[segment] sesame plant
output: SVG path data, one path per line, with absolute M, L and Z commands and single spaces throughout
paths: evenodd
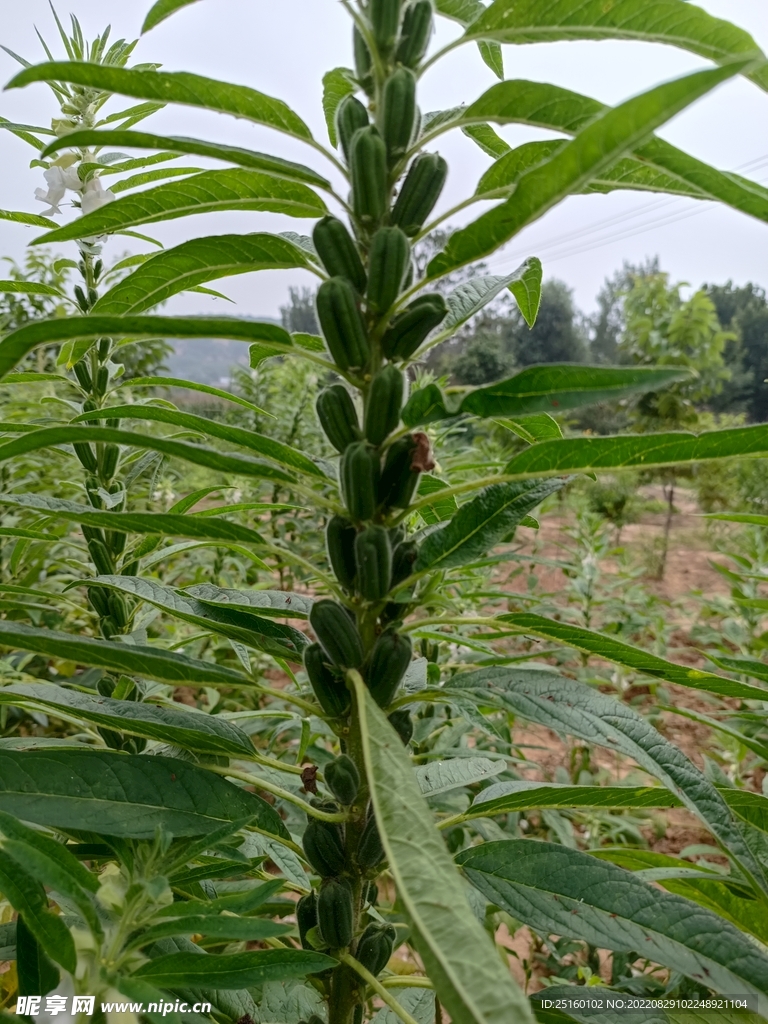
M 720 673 L 692 670 L 582 625 L 506 608 L 498 593 L 478 591 L 470 608 L 466 581 L 505 556 L 495 553 L 571 475 L 766 454 L 768 427 L 603 437 L 564 437 L 552 416 L 593 403 L 659 393 L 690 376 L 687 367 L 537 365 L 487 387 L 456 389 L 415 373 L 419 361 L 506 289 L 533 325 L 543 270 L 534 256 L 508 276 L 451 276 L 489 256 L 571 194 L 632 188 L 718 202 L 768 221 L 768 189 L 689 157 L 653 133 L 734 75 L 768 89 L 768 62 L 748 34 L 682 0 L 561 0 L 546 4 L 508 0 L 342 0 L 350 19 L 350 68 L 332 68 L 321 83 L 328 145 L 288 105 L 254 87 L 123 63 L 131 51 L 68 38 L 68 60 L 25 66 L 8 87 L 51 84 L 67 121 L 48 130 L 4 124 L 37 146 L 48 185 L 44 244 L 78 244 L 72 314 L 25 323 L 0 341 L 0 372 L 7 386 L 49 385 L 59 390 L 56 423 L 3 423 L 3 538 L 62 547 L 70 530 L 70 556 L 15 576 L 25 559 L 14 555 L 3 578 L 0 780 L 1 947 L 16 964 L 4 1000 L 55 991 L 128 999 L 135 1015 L 197 1024 L 203 1016 L 245 1024 L 496 1023 L 588 1020 L 568 983 L 589 980 L 590 992 L 655 994 L 667 1002 L 638 1010 L 637 1021 L 679 1020 L 677 998 L 738 997 L 757 1013 L 768 999 L 766 797 L 743 787 L 720 786 L 626 703 L 540 662 L 504 657 L 504 640 L 517 637 L 582 654 L 764 713 L 766 672 L 743 660 Z M 242 411 L 241 420 L 201 417 L 141 388 L 202 386 L 155 376 L 124 388 L 112 357 L 117 346 L 156 339 L 226 338 L 250 344 L 252 366 L 280 356 L 283 374 L 308 364 L 323 384 L 315 409 L 326 440 L 307 450 L 270 435 L 269 418 L 248 399 L 208 388 Z M 501 44 L 606 38 L 668 43 L 700 55 L 710 65 L 611 107 L 553 85 L 504 78 Z M 711 866 L 624 848 L 595 850 L 566 828 L 528 839 L 515 824 L 517 812 L 632 811 L 683 806 L 707 830 L 721 863 Z M 171 296 L 233 274 L 280 268 L 303 269 L 317 284 L 318 336 L 244 318 L 168 316 L 152 311 Z M 104 276 L 100 250 L 111 237 L 174 218 L 220 210 L 277 212 L 311 222 L 311 234 L 252 232 L 195 238 L 132 263 L 114 283 Z M 606 785 L 586 770 L 546 785 L 517 777 L 512 727 L 522 720 L 632 760 L 647 785 Z M 308 163 L 220 143 L 135 130 L 135 118 L 174 103 L 241 118 L 306 144 Z M 589 950 L 590 974 L 562 972 L 555 1015 L 515 984 L 497 930 L 502 920 Z M 445 52 L 472 43 L 499 82 L 461 108 L 421 113 L 418 84 Z M 451 211 L 438 205 L 449 169 L 438 149 L 442 135 L 458 129 L 493 161 L 472 193 Z M 437 462 L 434 443 L 495 418 L 525 443 L 505 462 L 472 448 L 466 459 Z M 160 459 L 201 477 L 171 508 L 153 506 L 142 474 Z M 307 507 L 324 518 L 325 550 L 291 542 Z M 492 124 L 545 127 L 556 138 L 510 147 Z M 107 190 L 99 183 L 113 161 L 141 164 L 142 177 Z M 60 346 L 56 374 L 40 374 L 23 361 L 40 346 Z M 43 455 L 57 493 L 42 493 L 29 483 L 30 455 Z M 179 155 L 217 161 L 215 169 L 144 170 Z M 430 39 L 438 15 L 458 24 L 454 40 L 438 51 Z M 147 15 L 145 31 L 186 6 L 184 0 L 160 0 Z M 235 479 L 249 488 L 247 500 L 204 505 Z M 48 221 L 69 189 L 79 212 L 62 227 Z M 416 270 L 412 248 L 436 235 L 445 242 Z M 139 105 L 96 121 L 102 104 L 118 94 Z M 215 570 L 194 576 L 200 544 L 217 550 Z M 611 986 L 599 975 L 598 949 L 612 954 Z M 230 563 L 226 587 L 219 553 L 236 550 L 243 571 Z M 45 612 L 74 603 L 55 629 Z M 442 225 L 460 214 L 466 225 L 446 237 Z M 3 218 L 41 224 L 35 215 L 5 211 Z

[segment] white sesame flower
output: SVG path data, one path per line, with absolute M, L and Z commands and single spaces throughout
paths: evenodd
M 81 202 L 83 214 L 88 214 L 115 200 L 117 196 L 110 190 L 105 190 L 99 177 L 94 177 L 87 182 L 84 189 Z
M 64 197 L 66 190 L 64 179 L 64 171 L 59 167 L 52 167 L 44 171 L 44 176 L 49 189 L 39 188 L 35 190 L 35 196 L 39 201 L 50 204 L 50 208 L 43 212 L 47 215 L 61 213 L 59 206 Z
M 44 176 L 48 187 L 47 191 L 41 188 L 35 189 L 35 196 L 38 200 L 50 204 L 50 208 L 43 212 L 47 215 L 61 213 L 59 205 L 64 198 L 66 190 L 80 191 L 82 185 L 76 168 L 72 166 L 64 168 L 60 166 L 52 166 L 44 171 Z

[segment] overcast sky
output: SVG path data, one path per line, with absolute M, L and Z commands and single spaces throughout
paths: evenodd
M 528 255 L 541 255 L 547 276 L 559 276 L 574 288 L 578 305 L 589 311 L 601 282 L 627 259 L 635 262 L 656 254 L 674 278 L 692 283 L 751 280 L 768 287 L 768 226 L 729 209 L 680 199 L 619 192 L 609 196 L 572 197 L 524 232 L 490 262 L 494 272 L 507 272 Z M 351 64 L 349 22 L 337 0 L 203 0 L 169 19 L 139 43 L 134 60 L 160 62 L 166 70 L 182 70 L 249 85 L 284 100 L 308 123 L 317 137 L 327 142 L 321 107 L 321 76 L 328 68 Z M 505 77 L 549 81 L 613 104 L 669 78 L 706 66 L 704 61 L 676 48 L 627 42 L 603 42 L 504 47 Z M 659 134 L 703 160 L 768 183 L 768 95 L 741 78 L 730 81 L 670 122 Z M 243 122 L 182 107 L 170 107 L 144 123 L 149 131 L 195 136 L 277 153 L 327 169 L 307 148 L 277 133 Z M 426 75 L 419 102 L 425 112 L 472 101 L 496 81 L 473 45 L 458 48 Z M 42 59 L 36 26 L 58 55 L 60 49 L 47 0 L 0 0 L 0 42 L 35 63 Z M 199 234 L 264 230 L 307 230 L 308 223 L 261 212 L 184 218 L 150 230 L 168 246 Z M 0 132 L 2 209 L 43 212 L 33 190 L 43 184 L 42 170 L 27 167 L 33 150 L 15 137 Z M 275 317 L 290 284 L 311 284 L 309 276 L 297 271 L 264 273 L 227 279 L 218 287 L 237 301 L 239 313 Z M 151 1 L 59 0 L 59 14 L 76 13 L 89 38 L 111 23 L 114 36 L 135 37 Z M 446 208 L 471 193 L 490 160 L 459 132 L 441 138 L 439 148 L 449 160 L 452 172 L 441 202 Z M 43 83 L 0 95 L 0 114 L 15 121 L 44 125 L 57 113 L 53 96 Z M 768 51 L 768 4 L 763 0 L 704 0 L 702 7 L 745 28 Z M 0 253 L 18 258 L 37 230 L 0 221 Z M 166 307 L 168 312 L 228 313 L 234 310 L 221 301 L 191 295 L 178 297 Z M 513 126 L 499 129 L 512 145 L 548 134 Z M 0 50 L 0 78 L 7 82 L 17 65 Z M 437 42 L 450 39 L 458 29 L 441 19 Z M 125 243 L 110 242 L 112 256 L 127 250 Z M 64 243 L 59 251 L 70 255 L 75 243 Z

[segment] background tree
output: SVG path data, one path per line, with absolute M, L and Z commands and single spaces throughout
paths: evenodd
M 696 425 L 699 407 L 719 391 L 730 375 L 724 359 L 725 345 L 733 336 L 722 330 L 713 300 L 701 289 L 684 301 L 681 295 L 682 283 L 670 284 L 668 273 L 658 272 L 633 276 L 633 283 L 624 300 L 625 329 L 617 349 L 627 360 L 642 365 L 671 365 L 688 367 L 696 372 L 696 376 L 674 384 L 662 391 L 646 393 L 635 405 L 634 418 L 637 428 L 645 432 L 679 430 Z M 675 487 L 681 468 L 672 465 L 661 473 L 667 509 L 659 565 L 659 578 L 664 574 L 674 507 Z
M 731 374 L 730 380 L 726 381 L 720 394 L 712 398 L 713 410 L 734 412 L 745 411 L 752 422 L 764 422 L 768 417 L 768 388 L 765 383 L 768 373 L 768 302 L 764 289 L 752 283 L 736 288 L 730 281 L 724 285 L 705 285 L 706 292 L 714 304 L 720 322 L 732 335 L 726 345 L 724 356 Z

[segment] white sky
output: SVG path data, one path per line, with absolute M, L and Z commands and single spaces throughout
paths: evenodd
M 562 277 L 574 288 L 578 305 L 588 311 L 603 280 L 626 259 L 637 261 L 657 253 L 674 278 L 698 285 L 706 281 L 753 281 L 768 287 L 768 226 L 724 207 L 672 198 L 617 193 L 609 196 L 573 197 L 524 232 L 490 262 L 495 273 L 509 271 L 527 255 L 541 255 L 547 276 Z M 309 124 L 316 137 L 327 143 L 321 105 L 321 76 L 330 67 L 351 64 L 349 22 L 337 0 L 203 0 L 169 19 L 140 42 L 133 60 L 161 62 L 166 70 L 182 70 L 249 85 L 284 100 Z M 622 42 L 603 42 L 504 47 L 506 77 L 549 81 L 614 104 L 661 81 L 708 65 L 693 55 L 670 47 Z M 659 134 L 702 160 L 768 182 L 768 95 L 741 78 L 729 82 L 669 123 Z M 170 107 L 143 123 L 152 132 L 202 137 L 278 154 L 309 163 L 328 174 L 321 157 L 285 136 L 245 122 L 182 107 Z M 496 81 L 473 45 L 456 49 L 426 76 L 419 94 L 424 112 L 474 100 Z M 144 229 L 170 246 L 195 235 L 262 230 L 308 230 L 309 222 L 263 213 L 234 213 L 187 218 Z M 0 0 L 0 42 L 35 63 L 43 57 L 33 27 L 37 26 L 58 56 L 59 46 L 47 0 Z M 217 287 L 236 300 L 238 313 L 275 317 L 290 284 L 311 284 L 310 276 L 300 271 L 264 273 L 225 279 Z M 33 150 L 15 137 L 0 132 L 2 208 L 42 213 L 33 190 L 43 183 L 41 170 L 27 167 Z M 134 37 L 152 1 L 59 0 L 59 15 L 77 14 L 89 38 L 111 23 L 114 36 Z M 446 208 L 471 193 L 490 160 L 462 134 L 442 136 L 438 147 L 449 160 L 452 172 L 441 202 Z M 56 113 L 54 97 L 43 83 L 0 95 L 0 114 L 15 121 L 46 125 Z M 768 4 L 763 0 L 703 0 L 700 6 L 747 29 L 768 51 Z M 167 312 L 232 313 L 236 309 L 219 300 L 193 295 L 176 297 L 165 307 Z M 0 253 L 18 258 L 37 230 L 0 221 Z M 547 134 L 513 126 L 499 130 L 513 145 Z M 15 62 L 0 50 L 0 79 L 7 81 L 16 70 Z M 450 39 L 458 28 L 441 19 L 438 40 Z M 130 248 L 123 243 L 112 242 L 112 256 Z M 59 251 L 70 256 L 75 243 L 62 243 Z M 202 166 L 200 159 L 181 159 L 180 164 Z

